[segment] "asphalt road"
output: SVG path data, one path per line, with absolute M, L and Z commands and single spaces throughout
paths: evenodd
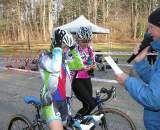
M 23 102 L 23 96 L 28 95 L 33 95 L 37 97 L 39 97 L 39 91 L 42 85 L 41 80 L 38 74 L 29 73 L 19 72 L 11 70 L 0 70 L 0 130 L 4 130 L 8 120 L 12 114 L 16 113 L 20 113 L 25 114 L 28 118 L 32 118 L 33 114 L 32 113 L 33 108 L 31 106 L 27 105 Z M 106 104 L 107 107 L 112 107 L 117 108 L 128 114 L 137 126 L 137 130 L 144 130 L 143 121 L 142 116 L 143 118 L 143 108 L 139 105 L 132 99 L 128 96 L 127 92 L 122 88 L 121 88 L 116 84 L 107 83 L 101 82 L 97 82 L 93 81 L 93 85 L 94 89 L 100 88 L 101 87 L 105 87 L 109 88 L 113 85 L 117 87 L 117 97 L 109 103 Z M 96 77 L 100 79 L 114 79 L 113 72 L 109 69 L 107 73 L 103 72 L 96 71 L 95 76 Z M 73 108 L 75 112 L 76 112 L 81 105 L 79 104 L 77 100 L 74 100 L 74 106 Z

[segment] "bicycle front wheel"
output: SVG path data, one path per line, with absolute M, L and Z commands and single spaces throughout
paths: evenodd
M 17 114 L 15 115 L 13 115 L 9 121 L 8 125 L 7 126 L 7 130 L 34 130 L 31 123 L 28 118 L 23 115 Z
M 103 117 L 105 118 L 102 118 L 101 122 L 100 122 L 97 124 L 95 129 L 98 130 L 136 130 L 136 128 L 133 122 L 129 116 L 123 112 L 117 109 L 113 108 L 104 108 L 103 111 L 105 116 Z M 100 114 L 100 113 L 98 110 L 93 113 L 94 114 Z

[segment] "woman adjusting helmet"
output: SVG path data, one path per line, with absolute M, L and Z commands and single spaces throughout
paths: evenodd
M 74 41 L 72 36 L 71 33 L 70 33 L 66 31 L 61 29 L 58 29 L 53 32 L 52 47 L 55 47 L 60 44 L 62 45 L 58 47 L 63 47 L 61 48 L 68 46 L 66 47 L 70 47 L 74 45 Z M 56 37 L 55 39 L 55 33 L 57 36 L 57 33 L 59 37 Z M 55 42 L 58 41 L 59 41 L 59 43 Z M 57 40 L 60 39 L 62 40 Z

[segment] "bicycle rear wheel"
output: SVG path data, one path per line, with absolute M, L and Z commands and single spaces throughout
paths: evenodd
M 27 117 L 23 116 L 25 115 L 15 114 L 17 115 L 13 115 L 9 121 L 8 125 L 7 126 L 7 130 L 34 130 L 32 126 L 32 124 Z
M 133 122 L 129 116 L 123 112 L 117 109 L 113 108 L 104 108 L 103 111 L 105 116 L 104 117 L 96 126 L 95 130 L 136 130 L 136 128 Z M 93 113 L 94 114 L 98 114 L 100 113 L 98 110 Z

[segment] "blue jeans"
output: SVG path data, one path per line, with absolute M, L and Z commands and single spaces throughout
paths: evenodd
M 144 123 L 146 130 L 160 130 L 160 112 L 155 112 L 147 110 L 144 110 Z

